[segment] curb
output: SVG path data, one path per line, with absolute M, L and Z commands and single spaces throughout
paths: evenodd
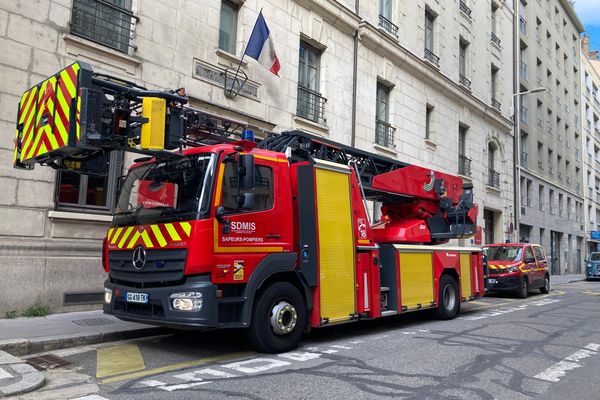
M 0 371 L 6 381 L 7 377 L 11 384 L 0 386 L 0 398 L 17 395 L 30 392 L 42 387 L 45 383 L 45 374 L 37 370 L 20 359 L 0 350 Z M 14 381 L 19 376 L 21 379 Z
M 17 339 L 0 340 L 0 351 L 4 351 L 16 356 L 22 356 L 37 353 L 50 351 L 93 344 L 151 336 L 165 334 L 171 331 L 164 328 L 156 327 L 147 328 L 123 331 L 100 333 L 82 335 L 78 334 L 63 335 L 28 339 L 21 338 Z

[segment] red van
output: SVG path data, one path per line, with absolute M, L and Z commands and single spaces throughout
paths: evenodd
M 550 290 L 550 276 L 548 270 L 546 256 L 542 246 L 536 244 L 522 243 L 503 243 L 501 244 L 491 244 L 484 247 L 483 249 L 486 254 L 488 267 L 488 284 L 487 289 L 491 292 L 513 292 L 517 294 L 522 298 L 527 297 L 528 293 L 531 289 L 539 289 L 543 293 L 548 293 Z

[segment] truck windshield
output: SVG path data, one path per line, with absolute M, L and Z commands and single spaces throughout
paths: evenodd
M 521 261 L 522 248 L 514 246 L 497 246 L 486 248 L 487 259 L 489 262 L 494 261 Z
M 214 174 L 216 159 L 216 154 L 195 154 L 180 158 L 144 164 L 130 170 L 122 187 L 115 212 L 114 224 L 119 225 L 131 225 L 196 219 L 205 217 L 209 214 L 210 195 Z

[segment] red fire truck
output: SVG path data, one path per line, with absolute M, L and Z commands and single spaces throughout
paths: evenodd
M 179 328 L 228 327 L 245 328 L 253 345 L 264 352 L 280 352 L 293 348 L 308 329 L 364 319 L 370 319 L 433 308 L 441 319 L 455 318 L 462 302 L 484 295 L 481 252 L 479 248 L 436 246 L 454 239 L 471 237 L 475 232 L 477 212 L 471 184 L 464 184 L 459 177 L 376 155 L 300 131 L 271 134 L 261 141 L 236 136 L 245 124 L 216 117 L 188 107 L 182 91 L 155 91 L 109 76 L 94 73 L 90 66 L 79 61 L 25 92 L 20 100 L 16 134 L 15 167 L 32 168 L 35 163 L 92 174 L 104 169 L 109 151 L 142 152 L 122 182 L 112 224 L 103 245 L 103 264 L 106 272 L 104 312 L 126 320 Z M 371 223 L 367 204 L 381 205 L 381 221 Z

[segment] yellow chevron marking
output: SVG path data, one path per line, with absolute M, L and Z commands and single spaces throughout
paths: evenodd
M 123 235 L 122 239 L 119 242 L 118 247 L 121 248 L 125 245 L 125 243 L 127 240 L 133 229 L 133 227 L 128 227 Z
M 147 248 L 153 248 L 154 246 L 150 238 L 147 230 L 144 230 L 140 235 L 143 241 Z
M 191 224 L 188 222 L 183 222 L 179 224 L 181 225 L 181 226 L 186 233 L 189 238 L 191 231 Z
M 105 348 L 101 348 L 97 350 L 97 363 L 96 376 L 99 378 L 137 371 L 144 370 L 145 366 L 140 350 L 136 344 L 127 344 L 123 345 Z
M 136 230 L 128 244 L 127 247 L 129 249 L 133 248 L 137 241 L 140 236 L 140 232 L 137 230 Z
M 181 241 L 181 238 L 175 229 L 172 223 L 166 223 L 165 226 L 170 235 L 172 240 L 175 241 Z
M 165 247 L 167 243 L 162 233 L 157 225 L 151 225 L 151 228 L 160 246 L 161 247 Z
M 112 238 L 111 239 L 110 244 L 115 244 L 119 236 L 123 229 L 123 227 L 118 227 L 115 232 Z

